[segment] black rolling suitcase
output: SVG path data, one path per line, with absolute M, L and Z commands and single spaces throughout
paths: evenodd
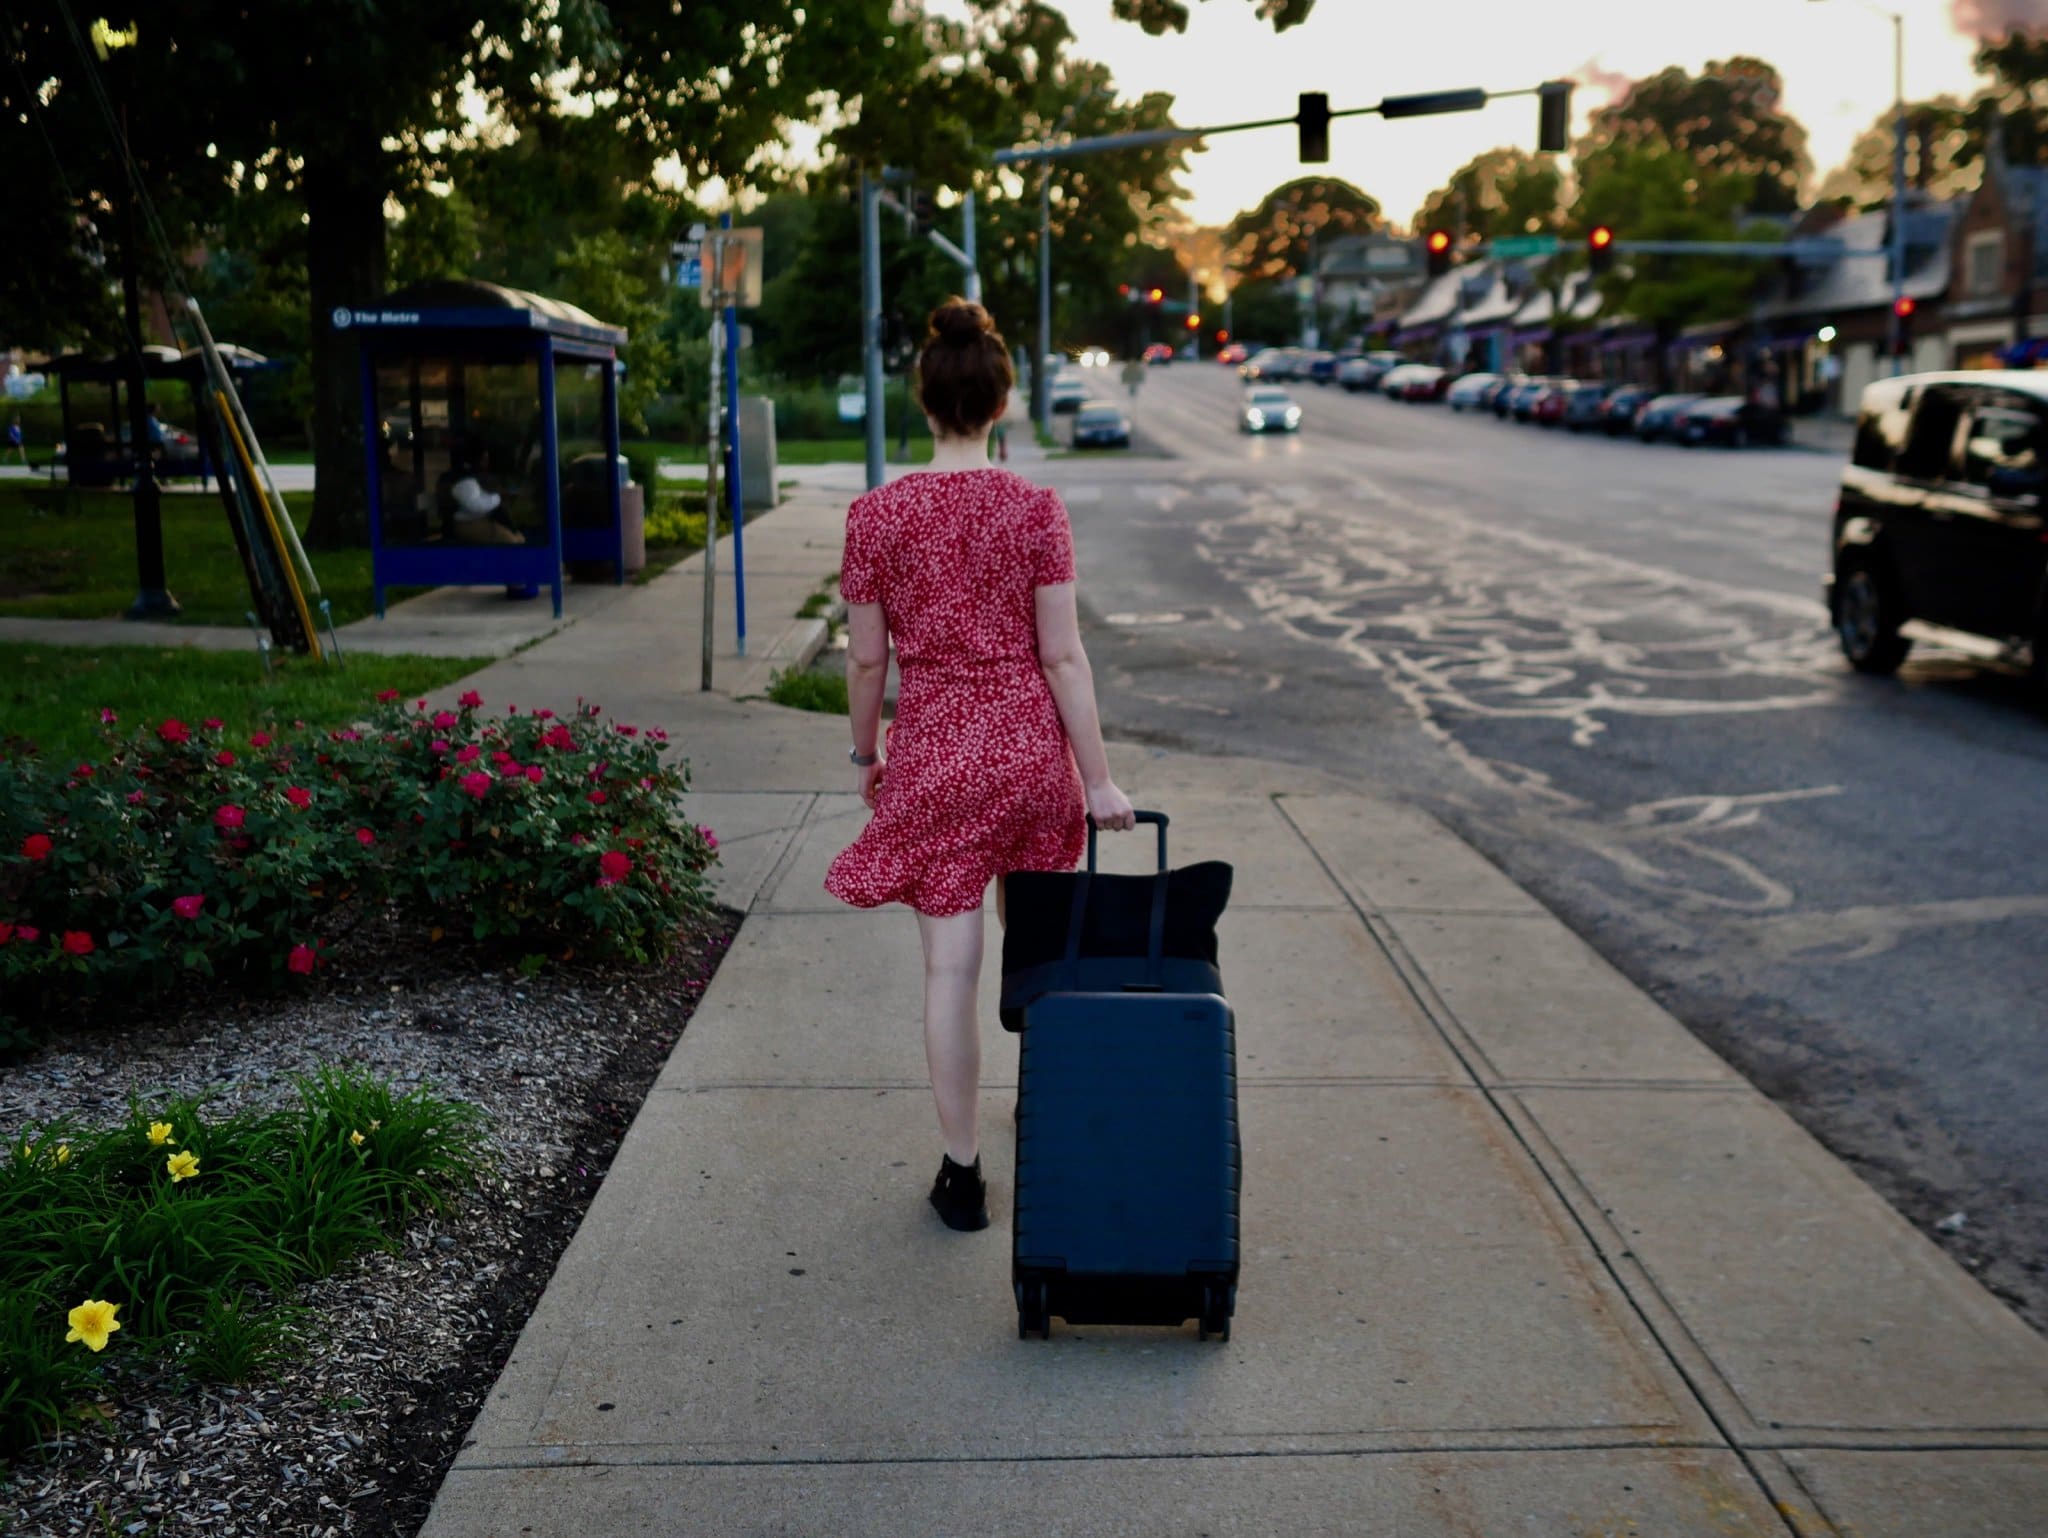
M 1228 898 L 1230 867 L 1214 863 L 1168 872 L 1165 815 L 1140 813 L 1159 828 L 1159 872 L 1143 877 L 1097 875 L 1092 828 L 1087 871 L 1073 874 L 1017 873 L 1008 878 L 1009 927 L 1004 949 L 1004 1005 L 1022 1018 L 1012 1261 L 1021 1335 L 1049 1335 L 1050 1322 L 1177 1325 L 1194 1318 L 1202 1337 L 1228 1338 L 1239 1272 L 1240 1143 L 1238 1134 L 1233 1013 L 1220 991 L 1213 926 Z M 1047 962 L 1048 914 L 1065 919 L 1059 956 Z

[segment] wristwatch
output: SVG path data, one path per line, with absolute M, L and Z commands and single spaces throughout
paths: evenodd
M 870 767 L 878 762 L 878 754 L 863 755 L 855 748 L 849 751 L 850 762 L 857 767 Z

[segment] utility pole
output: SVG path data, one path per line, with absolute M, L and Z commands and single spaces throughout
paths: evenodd
M 1905 222 L 1907 117 L 1903 78 L 1904 58 L 1903 13 L 1891 13 L 1890 18 L 1894 31 L 1896 122 L 1891 253 L 1893 299 L 1889 324 L 1894 377 L 1906 371 L 1907 361 L 1902 355 L 1903 318 L 1902 313 L 1906 264 Z
M 881 190 L 876 176 L 864 170 L 860 179 L 860 205 L 862 253 L 862 319 L 864 372 L 866 485 L 871 490 L 880 487 L 886 480 L 885 453 L 884 394 L 881 357 L 882 317 L 878 199 Z
M 706 469 L 706 531 L 702 609 L 700 688 L 707 693 L 713 689 L 715 637 L 715 575 L 720 503 L 720 471 L 723 459 L 719 417 L 723 393 L 724 368 L 721 353 L 726 334 L 717 310 L 712 308 L 709 332 L 709 375 L 707 386 Z M 704 281 L 716 286 L 723 272 L 723 234 L 716 229 L 705 234 Z
M 1044 167 L 1041 181 L 1040 226 L 1038 249 L 1038 307 L 1037 350 L 1032 369 L 1034 415 L 1041 433 L 1049 435 L 1051 431 L 1049 382 L 1044 374 L 1051 348 L 1050 168 Z

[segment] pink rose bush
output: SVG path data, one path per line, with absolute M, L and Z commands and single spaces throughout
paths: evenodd
M 403 922 L 519 951 L 646 961 L 667 951 L 684 919 L 707 910 L 715 838 L 680 815 L 688 768 L 662 761 L 664 737 L 624 734 L 581 702 L 573 713 L 482 714 L 483 702 L 472 690 L 455 710 L 431 713 L 394 698 L 375 701 L 353 727 L 326 733 L 292 723 L 249 735 L 250 755 L 236 755 L 174 718 L 127 729 L 103 717 L 105 747 L 87 775 L 45 763 L 31 752 L 0 751 L 0 1023 L 32 1024 L 39 1015 L 102 994 L 139 998 L 192 975 L 316 986 L 329 964 L 321 946 L 368 911 L 394 911 Z

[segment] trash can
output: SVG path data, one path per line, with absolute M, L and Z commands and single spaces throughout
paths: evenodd
M 748 509 L 772 509 L 778 502 L 774 402 L 768 397 L 742 396 L 739 403 L 740 474 L 742 505 Z
M 609 524 L 605 454 L 595 451 L 574 457 L 563 470 L 562 517 L 565 527 L 604 528 Z M 626 458 L 622 454 L 617 461 L 620 486 L 620 520 L 626 575 L 645 567 L 645 489 L 631 482 Z M 614 574 L 611 560 L 567 562 L 570 575 L 578 580 L 610 579 Z

